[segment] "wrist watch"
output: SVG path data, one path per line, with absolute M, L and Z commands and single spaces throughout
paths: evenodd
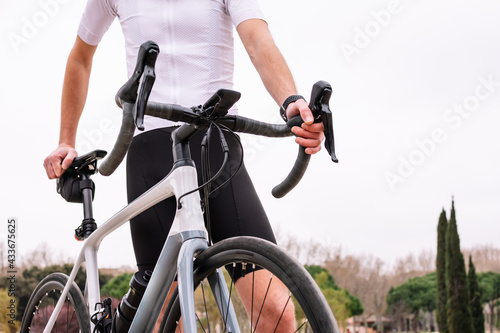
M 289 105 L 290 104 L 297 101 L 297 100 L 301 99 L 305 101 L 305 99 L 303 96 L 299 95 L 291 95 L 285 100 L 280 108 L 280 114 L 282 118 L 286 123 L 288 120 L 286 116 L 286 110 Z

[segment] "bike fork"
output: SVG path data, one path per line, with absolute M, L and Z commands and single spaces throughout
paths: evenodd
M 181 312 L 183 320 L 184 330 L 192 333 L 197 332 L 197 326 L 194 299 L 193 262 L 194 255 L 198 252 L 207 249 L 207 243 L 206 239 L 194 238 L 184 242 L 179 253 L 178 272 L 178 286 Z M 231 302 L 229 292 L 222 271 L 219 269 L 209 276 L 209 283 L 220 312 L 225 319 L 226 323 L 227 332 L 239 333 L 239 326 L 237 322 L 235 311 Z

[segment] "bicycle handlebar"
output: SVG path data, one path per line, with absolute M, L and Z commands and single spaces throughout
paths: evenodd
M 123 160 L 129 148 L 133 138 L 135 126 L 134 125 L 134 104 L 125 102 L 117 97 L 118 105 L 123 108 L 123 116 L 122 123 L 117 140 L 112 150 L 104 160 L 100 164 L 99 171 L 102 175 L 107 176 L 111 175 Z M 259 121 L 241 116 L 233 115 L 228 115 L 215 121 L 221 124 L 236 132 L 260 135 L 270 137 L 284 137 L 293 135 L 289 127 L 285 124 L 272 124 Z M 173 104 L 168 104 L 149 102 L 146 107 L 145 114 L 177 122 L 183 122 L 188 124 L 201 125 L 202 121 L 199 114 L 196 114 L 192 109 Z
M 141 45 L 134 73 L 131 77 L 119 91 L 115 99 L 117 103 L 123 110 L 123 116 L 121 128 L 116 142 L 111 152 L 99 167 L 99 172 L 105 176 L 111 175 L 123 160 L 129 148 L 133 138 L 135 127 L 143 131 L 143 118 L 145 114 L 177 122 L 184 122 L 186 126 L 206 126 L 210 123 L 201 114 L 207 105 L 224 108 L 225 113 L 239 99 L 239 93 L 227 90 L 220 90 L 203 106 L 187 108 L 179 105 L 148 102 L 149 95 L 155 78 L 154 66 L 159 50 L 157 45 L 150 41 Z M 300 116 L 294 117 L 285 124 L 271 124 L 240 116 L 232 115 L 227 115 L 213 119 L 233 131 L 270 137 L 280 137 L 291 136 L 294 134 L 289 130 L 294 126 L 300 126 L 302 122 Z M 325 146 L 334 162 L 338 162 L 334 149 L 332 118 L 328 103 L 331 95 L 331 87 L 326 81 L 319 81 L 313 87 L 310 104 L 309 106 L 315 118 L 315 122 L 323 122 L 325 126 Z M 311 155 L 305 153 L 305 148 L 301 145 L 295 164 L 285 180 L 272 190 L 272 195 L 280 199 L 296 186 L 306 171 Z M 224 99 L 225 95 L 229 96 Z

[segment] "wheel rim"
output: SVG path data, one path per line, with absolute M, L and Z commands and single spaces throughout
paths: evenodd
M 224 275 L 230 296 L 229 302 L 233 307 L 237 315 L 239 327 L 242 332 L 273 332 L 283 328 L 284 323 L 283 316 L 288 311 L 292 311 L 295 315 L 295 324 L 293 329 L 288 328 L 286 332 L 307 332 L 311 329 L 306 317 L 302 309 L 293 295 L 288 291 L 280 299 L 280 305 L 276 306 L 277 310 L 272 318 L 266 318 L 270 327 L 264 328 L 265 319 L 263 318 L 263 314 L 269 306 L 270 291 L 279 279 L 270 272 L 266 272 L 269 276 L 265 283 L 266 292 L 261 300 L 257 301 L 254 293 L 251 294 L 249 310 L 245 310 L 243 302 L 237 293 L 235 285 L 228 272 L 224 270 Z M 228 317 L 227 310 L 221 313 L 218 309 L 213 296 L 208 279 L 204 278 L 200 283 L 195 292 L 195 296 L 196 312 L 198 324 L 198 332 L 225 332 L 228 330 L 227 317 Z M 255 280 L 255 273 L 251 273 L 247 276 L 254 284 Z
M 267 295 L 259 304 L 254 304 L 254 298 L 251 298 L 252 305 L 249 309 L 257 309 L 257 311 L 245 311 L 245 307 L 240 299 L 231 276 L 225 269 L 224 275 L 230 296 L 230 301 L 234 308 L 237 315 L 239 327 L 242 332 L 278 332 L 283 322 L 283 314 L 288 310 L 292 309 L 295 315 L 295 324 L 293 329 L 288 328 L 285 332 L 313 332 L 311 324 L 307 318 L 306 311 L 310 315 L 310 310 L 305 306 L 306 310 L 301 306 L 295 296 L 292 295 L 292 291 L 288 290 L 279 311 L 275 312 L 275 316 L 270 320 L 272 328 L 264 327 L 264 320 L 261 313 L 258 309 L 266 309 Z M 203 267 L 199 267 L 195 274 L 195 282 L 197 285 L 195 292 L 195 307 L 198 332 L 227 332 L 228 330 L 226 319 L 227 315 L 220 311 L 215 303 L 213 295 L 206 277 L 201 280 L 199 279 L 215 271 L 215 269 L 228 264 L 239 265 L 243 263 L 247 266 L 253 266 L 255 259 L 251 262 L 243 260 L 234 261 L 234 254 L 231 250 L 229 254 L 225 253 L 219 254 L 211 258 Z M 265 272 L 270 274 L 270 278 L 265 282 L 270 289 L 278 279 L 273 273 Z M 179 318 L 178 298 L 174 305 L 171 315 L 175 318 Z M 183 332 L 182 325 L 177 326 L 174 331 L 167 323 L 167 331 L 174 332 Z M 268 262 L 265 268 L 273 268 L 273 271 L 279 270 L 272 262 Z M 292 288 L 299 298 L 303 298 L 298 289 L 292 286 Z M 227 256 L 233 257 L 233 262 L 228 262 L 223 258 Z M 253 280 L 255 273 L 250 273 L 246 277 Z M 289 289 L 293 282 L 286 280 Z M 268 260 L 264 258 L 260 258 L 259 262 Z M 266 322 L 269 323 L 268 317 Z
M 43 294 L 41 299 L 36 304 L 32 314 L 32 318 L 29 327 L 29 332 L 42 332 L 47 324 L 54 310 L 56 305 L 62 294 L 62 286 L 54 282 L 47 287 L 47 291 Z M 64 302 L 60 312 L 53 327 L 52 332 L 79 332 L 80 330 L 79 324 L 76 312 L 71 299 L 67 297 Z

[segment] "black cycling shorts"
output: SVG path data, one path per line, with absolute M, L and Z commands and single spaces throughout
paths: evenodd
M 276 242 L 271 226 L 244 165 L 230 183 L 211 195 L 209 199 L 209 205 L 212 239 L 214 243 L 224 239 L 236 236 L 253 236 Z M 131 202 L 161 180 L 170 172 L 173 163 L 171 133 L 177 127 L 169 127 L 148 131 L 135 136 L 128 153 L 127 160 L 127 185 L 128 201 Z M 140 271 L 153 270 L 172 224 L 176 210 L 176 203 L 175 198 L 171 197 L 150 208 L 131 220 L 130 227 L 137 264 Z M 230 150 L 230 159 L 221 177 L 225 179 L 235 172 L 239 164 L 241 153 L 237 139 L 233 135 L 225 134 Z M 210 169 L 212 174 L 216 173 L 222 164 L 223 158 L 218 131 L 214 130 L 211 135 L 210 150 Z M 198 177 L 201 184 L 201 142 L 205 133 L 200 133 L 191 140 L 191 149 L 192 159 L 196 162 Z M 221 184 L 222 180 L 218 180 L 216 184 Z M 236 271 L 235 280 L 239 277 Z

